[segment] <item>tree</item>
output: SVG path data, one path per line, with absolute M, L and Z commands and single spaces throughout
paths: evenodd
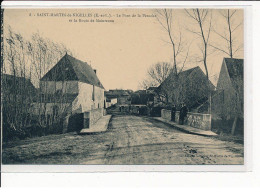
M 180 102 L 179 101 L 180 97 L 183 93 L 181 89 L 183 80 L 179 80 L 179 75 L 182 71 L 187 61 L 189 53 L 189 47 L 184 43 L 182 35 L 182 31 L 180 30 L 180 26 L 175 24 L 178 20 L 174 17 L 173 10 L 171 9 L 158 9 L 160 10 L 156 10 L 156 17 L 158 22 L 166 33 L 168 37 L 169 41 L 166 42 L 171 45 L 172 49 L 172 60 L 173 58 L 172 64 L 171 71 L 165 80 L 164 84 L 160 87 L 160 90 L 162 97 L 166 99 L 166 103 L 168 103 L 170 98 L 175 104 Z M 178 89 L 178 93 L 174 92 Z M 182 54 L 185 53 L 184 55 Z
M 31 111 L 33 102 L 35 101 L 40 104 L 45 104 L 44 106 L 39 106 L 38 113 L 38 124 L 43 127 L 46 127 L 47 121 L 45 98 L 46 98 L 46 91 L 43 87 L 39 87 L 38 92 L 36 92 L 34 87 L 29 84 L 34 83 L 34 85 L 39 86 L 39 81 L 44 74 L 67 52 L 69 52 L 64 45 L 56 43 L 48 39 L 42 37 L 38 34 L 34 34 L 28 41 L 20 34 L 15 32 L 9 27 L 4 39 L 4 46 L 3 65 L 1 73 L 10 75 L 5 76 L 7 79 L 2 79 L 3 99 L 4 103 L 3 112 L 5 128 L 5 132 L 9 130 L 24 133 L 24 128 L 31 124 Z M 50 125 L 58 121 L 66 110 L 62 105 L 66 99 L 66 95 L 60 95 L 60 98 L 57 98 L 57 105 L 60 106 L 60 114 L 56 115 L 51 122 L 49 122 Z M 66 84 L 62 83 L 62 90 L 66 89 Z M 32 86 L 33 90 L 27 86 Z M 7 130 L 6 126 L 11 127 Z
M 55 83 L 54 94 L 58 95 L 51 97 L 47 90 L 47 84 L 40 84 L 40 80 L 58 61 L 62 57 L 67 53 L 72 53 L 62 44 L 56 43 L 46 38 L 44 38 L 38 33 L 33 34 L 30 42 L 28 46 L 30 53 L 29 51 L 30 60 L 32 67 L 34 71 L 34 76 L 33 81 L 34 79 L 35 85 L 39 85 L 39 90 L 37 98 L 37 102 L 41 105 L 38 107 L 38 112 L 39 124 L 44 127 L 49 124 L 50 125 L 58 122 L 61 118 L 66 110 L 66 107 L 63 102 L 66 100 L 66 92 L 64 92 L 66 88 L 66 83 L 62 81 L 61 88 L 57 88 L 57 83 Z M 54 101 L 54 106 L 59 110 L 59 114 L 56 114 L 51 117 L 46 116 L 47 106 L 47 100 L 50 96 Z M 64 73 L 61 68 L 60 73 Z M 58 92 L 62 90 L 63 92 Z M 56 110 L 52 112 L 57 112 Z
M 148 68 L 147 72 L 147 76 L 145 80 L 141 83 L 141 87 L 145 89 L 147 89 L 150 87 L 158 86 L 159 85 L 168 77 L 172 70 L 170 64 L 166 62 L 159 62 L 157 63 L 152 65 Z
M 206 74 L 207 79 L 208 81 L 208 85 L 209 107 L 208 111 L 210 114 L 211 110 L 211 93 L 209 76 L 207 60 L 208 54 L 208 48 L 209 42 L 212 26 L 212 11 L 211 11 L 207 9 L 200 9 L 196 8 L 198 9 L 190 9 L 192 10 L 185 9 L 185 11 L 188 17 L 189 17 L 197 24 L 197 28 L 200 30 L 195 30 L 187 29 L 191 32 L 195 34 L 200 38 L 202 43 L 202 47 L 200 47 L 200 49 L 202 53 L 202 59 Z
M 156 16 L 157 20 L 165 32 L 167 33 L 169 40 L 167 43 L 171 44 L 172 50 L 173 61 L 173 65 L 172 70 L 174 74 L 177 78 L 178 73 L 182 71 L 187 60 L 189 52 L 189 47 L 186 51 L 186 55 L 180 59 L 180 54 L 184 52 L 185 48 L 185 45 L 183 41 L 182 36 L 181 30 L 178 30 L 174 25 L 174 19 L 173 10 L 171 9 L 159 9 L 157 10 L 156 11 Z
M 235 18 L 237 10 L 232 10 L 228 9 L 226 10 L 220 10 L 219 13 L 224 19 L 226 22 L 226 27 L 224 27 L 224 31 L 222 33 L 215 30 L 214 31 L 224 42 L 225 44 L 220 45 L 216 43 L 212 44 L 210 44 L 210 46 L 219 51 L 227 55 L 231 58 L 233 58 L 236 53 L 241 49 L 242 45 L 236 45 L 235 33 L 237 29 L 241 26 L 242 22 L 238 23 L 235 22 Z M 237 123 L 238 117 L 242 116 L 241 115 L 241 111 L 243 108 L 241 109 L 241 101 L 242 103 L 244 102 L 240 100 L 244 96 L 241 92 L 241 86 L 243 86 L 243 80 L 242 78 L 238 76 L 233 82 L 235 93 L 236 94 L 231 106 L 232 111 L 234 115 L 234 119 L 231 132 L 234 135 Z
M 233 58 L 236 53 L 241 49 L 242 45 L 236 45 L 235 42 L 236 40 L 234 35 L 235 35 L 236 30 L 240 27 L 242 23 L 236 23 L 234 18 L 235 18 L 237 10 L 232 10 L 228 9 L 226 10 L 220 10 L 219 13 L 224 19 L 226 22 L 226 23 L 222 29 L 224 29 L 224 31 L 222 32 L 218 32 L 218 30 L 213 29 L 214 32 L 223 40 L 225 44 L 223 44 L 219 45 L 218 43 L 210 44 L 210 46 L 219 51 L 227 55 L 231 58 Z

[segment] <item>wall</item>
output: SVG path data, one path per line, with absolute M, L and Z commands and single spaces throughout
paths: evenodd
M 117 103 L 117 98 L 113 98 L 112 100 L 111 98 L 111 105 L 113 105 Z
M 90 127 L 96 123 L 104 114 L 104 109 L 102 108 L 97 108 L 99 109 L 95 109 L 90 111 Z
M 101 108 L 92 110 L 82 113 L 76 113 L 72 115 L 69 115 L 64 118 L 63 129 L 63 133 L 68 132 L 75 131 L 79 132 L 83 129 L 86 128 L 90 128 L 105 114 L 106 114 L 103 108 Z
M 205 130 L 211 130 L 211 116 L 210 114 L 206 114 L 194 113 L 189 112 L 187 115 L 186 124 L 187 125 L 197 128 Z M 171 110 L 162 109 L 161 113 L 161 117 L 169 121 L 171 120 Z M 176 123 L 180 122 L 179 121 L 179 111 L 176 111 L 175 118 Z
M 161 117 L 165 119 L 170 121 L 171 119 L 171 110 L 162 109 L 161 112 Z
M 239 113 L 243 112 L 240 102 L 242 102 L 243 96 L 241 95 L 236 96 L 236 92 L 232 84 L 228 71 L 225 61 L 224 59 L 223 61 L 218 81 L 216 94 L 212 97 L 212 112 L 214 116 L 213 118 L 219 118 L 217 119 L 223 118 L 226 120 L 233 119 L 233 116 Z M 242 82 L 241 84 L 241 90 L 243 87 Z M 244 93 L 240 90 L 239 90 L 241 94 Z
M 81 108 L 83 113 L 91 110 L 104 107 L 104 89 L 98 87 L 85 83 L 79 82 L 78 85 L 79 90 L 79 94 L 77 98 L 77 102 L 75 102 L 75 109 L 82 107 Z M 93 91 L 94 93 L 94 101 L 93 98 Z
M 187 116 L 187 125 L 189 125 L 196 128 L 207 130 L 211 130 L 211 115 L 209 114 L 192 113 L 188 113 Z
M 66 82 L 58 81 L 41 81 L 40 86 L 43 92 L 45 92 L 49 94 L 54 94 L 57 90 L 61 90 L 63 94 L 64 93 L 73 94 L 78 94 L 78 97 L 73 101 L 72 106 L 72 112 L 74 113 L 85 112 L 94 109 L 99 108 L 103 108 L 104 106 L 104 90 L 105 89 L 85 83 L 76 81 L 64 81 Z M 94 101 L 93 98 L 93 91 L 94 93 Z
M 131 104 L 131 97 L 129 96 L 120 96 L 119 98 L 118 96 L 117 102 L 119 105 L 130 104 Z
M 75 94 L 78 93 L 78 82 L 76 81 L 64 81 L 66 82 L 58 81 L 41 81 L 40 83 L 40 87 L 42 92 L 50 94 L 54 94 L 57 90 L 62 90 L 62 94 L 63 93 Z
M 111 106 L 111 102 L 106 102 L 106 108 L 109 108 Z

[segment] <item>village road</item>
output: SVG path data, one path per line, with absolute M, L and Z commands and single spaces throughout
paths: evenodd
M 3 164 L 19 164 L 23 163 L 28 164 L 243 164 L 243 144 L 228 141 L 224 141 L 216 138 L 206 137 L 184 133 L 174 129 L 164 124 L 149 118 L 130 115 L 114 115 L 110 123 L 108 131 L 104 133 L 94 134 L 81 136 L 74 133 L 70 133 L 58 135 L 52 135 L 24 140 L 7 144 L 3 146 Z

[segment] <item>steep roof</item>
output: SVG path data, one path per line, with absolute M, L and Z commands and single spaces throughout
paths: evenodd
M 231 80 L 236 77 L 239 76 L 243 77 L 243 66 L 244 60 L 242 59 L 226 58 L 224 58 L 224 60 L 226 64 L 230 78 L 231 78 Z
M 76 80 L 74 81 L 79 81 L 93 85 L 104 89 L 104 88 L 93 69 L 85 62 L 79 60 L 67 54 L 54 66 L 54 67 L 41 78 L 41 80 L 48 81 L 71 81 Z
M 188 77 L 193 71 L 201 71 L 205 76 L 206 78 L 206 76 L 203 72 L 199 66 L 197 66 L 186 70 L 179 73 L 179 78 L 182 78 L 180 79 L 184 78 L 184 79 Z M 172 79 L 173 80 L 175 80 L 171 78 L 173 78 L 174 75 L 175 77 L 174 73 L 172 73 L 163 81 L 165 82 L 162 82 L 160 86 L 158 86 L 159 91 L 162 86 L 163 85 Z M 210 84 L 212 85 L 211 81 Z
M 179 73 L 179 76 L 183 76 L 186 77 L 190 75 L 190 73 L 191 73 L 195 70 L 201 69 L 199 68 L 201 67 L 197 66 L 186 70 Z

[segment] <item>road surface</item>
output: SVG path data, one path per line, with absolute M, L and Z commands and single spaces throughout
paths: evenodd
M 150 118 L 131 115 L 114 115 L 110 123 L 108 131 L 104 133 L 86 135 L 82 136 L 72 133 L 57 135 L 52 135 L 14 142 L 4 145 L 3 152 L 3 164 L 9 163 L 18 164 L 24 163 L 27 164 L 191 164 L 243 164 L 243 144 L 228 141 L 224 141 L 217 138 L 210 137 L 206 137 L 184 133 L 174 129 L 161 122 L 155 121 Z

